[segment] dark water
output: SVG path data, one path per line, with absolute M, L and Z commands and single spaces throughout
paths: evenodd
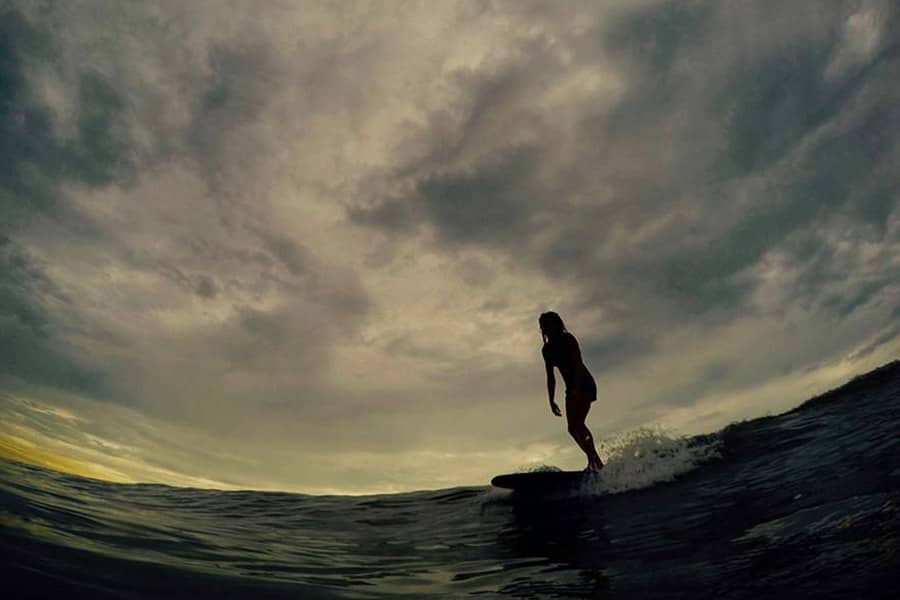
M 109 484 L 12 463 L 0 463 L 0 520 L 4 587 L 16 597 L 159 598 L 183 597 L 250 598 L 512 597 L 517 598 L 589 597 L 606 598 L 898 598 L 900 580 L 900 363 L 894 363 L 788 413 L 733 425 L 720 432 L 686 441 L 669 441 L 647 434 L 623 443 L 610 460 L 607 484 L 566 497 L 522 498 L 485 487 L 361 497 L 196 490 L 154 485 Z

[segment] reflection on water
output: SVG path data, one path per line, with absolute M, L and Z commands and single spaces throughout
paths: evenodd
M 601 497 L 574 497 L 558 499 L 518 498 L 513 494 L 506 501 L 511 517 L 497 533 L 498 560 L 514 564 L 516 560 L 534 558 L 543 568 L 532 577 L 520 577 L 499 589 L 500 593 L 524 597 L 554 593 L 564 595 L 586 594 L 599 597 L 610 588 L 607 573 L 610 549 Z

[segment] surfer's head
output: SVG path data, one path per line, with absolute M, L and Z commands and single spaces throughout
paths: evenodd
M 539 318 L 539 323 L 545 343 L 549 338 L 558 336 L 567 330 L 560 316 L 555 312 L 549 311 L 541 314 Z

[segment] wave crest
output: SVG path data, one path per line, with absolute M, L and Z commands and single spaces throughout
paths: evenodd
M 648 487 L 660 483 L 670 481 L 704 463 L 720 457 L 720 443 L 717 439 L 703 438 L 690 438 L 670 432 L 662 427 L 643 427 L 601 442 L 598 449 L 606 464 L 601 477 L 589 484 L 590 492 L 612 494 Z

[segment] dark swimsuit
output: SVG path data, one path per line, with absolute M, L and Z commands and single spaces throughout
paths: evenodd
M 594 402 L 597 398 L 597 391 L 596 382 L 586 366 L 583 366 L 582 378 L 583 388 L 583 392 L 590 398 L 590 402 Z M 550 343 L 543 345 L 542 354 L 547 362 L 552 366 L 559 368 L 561 362 L 556 359 L 557 353 L 553 347 L 552 349 Z M 569 383 L 564 375 L 564 380 L 566 383 L 566 398 L 568 399 L 573 390 L 569 388 Z

